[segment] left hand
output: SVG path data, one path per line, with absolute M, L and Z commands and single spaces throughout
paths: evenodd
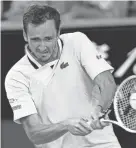
M 106 122 L 102 122 L 101 123 L 100 118 L 103 114 L 101 112 L 101 108 L 98 106 L 97 106 L 94 111 L 91 115 L 90 120 L 89 119 L 88 124 L 94 129 L 92 130 L 102 129 L 106 126 L 107 126 L 110 124 Z M 106 115 L 105 119 L 108 119 L 108 116 Z

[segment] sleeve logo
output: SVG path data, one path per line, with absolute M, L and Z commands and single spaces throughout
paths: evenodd
M 17 106 L 13 106 L 12 109 L 15 110 L 21 109 L 21 105 L 15 105 Z
M 9 103 L 13 103 L 17 101 L 17 99 L 11 98 L 10 100 L 9 98 Z

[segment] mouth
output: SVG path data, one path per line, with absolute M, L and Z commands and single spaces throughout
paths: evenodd
M 50 52 L 47 51 L 43 51 L 45 52 L 37 52 L 40 54 L 48 54 Z

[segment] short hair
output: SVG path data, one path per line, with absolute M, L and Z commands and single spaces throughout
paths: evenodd
M 60 14 L 56 9 L 49 6 L 44 5 L 40 5 L 36 4 L 35 5 L 31 5 L 24 14 L 23 17 L 23 27 L 26 34 L 27 32 L 27 28 L 29 23 L 36 25 L 39 25 L 45 22 L 47 21 L 45 20 L 52 20 L 52 19 L 54 20 L 57 32 L 59 31 L 61 19 L 60 21 Z

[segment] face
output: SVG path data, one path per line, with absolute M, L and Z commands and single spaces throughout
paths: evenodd
M 33 55 L 42 65 L 45 64 L 50 61 L 53 61 L 54 56 L 56 55 L 57 49 L 57 42 L 59 35 L 59 34 L 56 29 L 54 20 L 47 20 L 45 23 L 38 25 L 37 26 L 33 24 L 28 24 L 27 30 L 27 34 L 24 33 L 25 42 L 26 41 L 27 41 L 30 49 Z

